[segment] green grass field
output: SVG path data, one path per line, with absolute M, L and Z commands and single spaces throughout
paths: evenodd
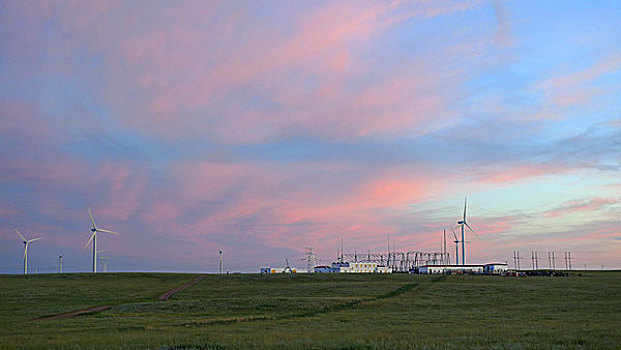
M 158 295 L 192 279 L 196 275 L 133 273 L 91 275 L 87 274 L 0 276 L 0 348 L 12 349 L 326 349 L 621 349 L 621 272 L 589 272 L 566 277 L 427 276 L 398 274 L 390 275 L 210 275 L 194 286 L 162 302 L 155 301 Z M 38 318 L 100 305 L 112 305 L 110 310 L 64 319 L 42 320 Z

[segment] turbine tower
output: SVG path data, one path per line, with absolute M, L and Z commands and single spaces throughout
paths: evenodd
M 27 275 L 28 271 L 27 269 L 28 259 L 28 254 L 27 256 L 28 249 L 28 245 L 33 242 L 41 239 L 41 237 L 36 238 L 28 240 L 16 229 L 15 230 L 16 232 L 20 237 L 23 241 L 24 247 L 24 253 L 23 257 L 24 263 L 24 275 Z
M 91 240 L 93 242 L 92 247 L 93 245 L 93 267 L 92 272 L 95 273 L 97 272 L 97 234 L 98 232 L 102 232 L 114 234 L 118 234 L 119 233 L 103 229 L 97 227 L 95 221 L 91 212 L 90 208 L 88 208 L 89 215 L 93 226 L 91 230 L 93 232 L 88 242 L 86 243 L 85 248 L 91 243 Z
M 465 235 L 465 227 L 466 227 L 473 233 L 478 237 L 478 236 L 474 230 L 468 225 L 466 217 L 467 199 L 467 197 L 465 197 L 463 219 L 457 222 L 457 227 L 461 226 L 461 233 L 462 255 L 462 265 L 465 265 L 466 260 L 465 259 L 465 242 L 466 244 Z
M 223 252 L 220 248 L 219 253 L 219 273 L 222 274 L 223 272 Z
M 62 259 L 63 261 L 63 256 L 62 249 L 59 254 L 59 274 L 62 274 L 63 263 Z

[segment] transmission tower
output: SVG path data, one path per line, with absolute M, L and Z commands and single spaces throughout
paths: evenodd
M 108 265 L 111 259 L 111 257 L 100 257 L 100 260 L 102 265 L 102 269 L 105 274 L 108 270 Z
M 316 265 L 317 259 L 314 254 L 313 252 L 313 248 L 309 247 L 305 247 L 306 253 L 306 258 L 300 260 L 305 260 L 307 263 L 307 272 L 310 273 L 314 273 L 314 268 Z

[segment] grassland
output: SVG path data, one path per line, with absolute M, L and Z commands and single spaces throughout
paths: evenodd
M 187 274 L 88 274 L 0 276 L 0 348 L 7 349 L 305 349 L 621 349 L 621 272 L 590 272 L 566 277 L 542 277 L 510 278 L 487 276 L 349 275 L 209 275 L 194 286 L 163 302 L 155 301 L 159 294 L 183 284 L 196 276 Z M 99 305 L 112 305 L 111 310 L 58 320 L 42 320 L 38 318 Z

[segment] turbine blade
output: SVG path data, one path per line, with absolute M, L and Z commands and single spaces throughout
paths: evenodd
M 16 228 L 15 231 L 20 237 L 21 239 L 22 237 L 23 241 L 27 241 L 27 240 Z
M 98 232 L 103 232 L 115 234 L 120 234 L 117 232 L 111 231 L 103 229 L 97 229 Z
M 453 234 L 454 238 L 457 243 L 458 239 L 453 227 L 451 227 L 451 230 Z
M 27 254 L 28 243 L 26 243 L 25 246 L 23 258 L 24 259 L 26 258 Z
M 466 213 L 467 201 L 467 197 L 465 197 L 464 208 L 463 219 L 465 223 L 466 220 Z
M 85 244 L 85 248 L 88 247 L 88 246 L 91 242 L 95 236 L 96 234 L 96 232 L 94 232 L 91 236 L 87 243 Z
M 480 238 L 476 232 L 466 223 L 465 224 L 465 225 L 471 232 L 475 234 L 476 237 L 480 239 Z
M 90 218 L 92 222 L 93 228 L 97 229 L 96 228 L 96 225 L 92 214 L 89 206 L 88 209 L 88 210 Z
M 36 241 L 42 239 L 41 237 L 37 237 L 39 238 L 35 238 L 28 241 L 28 243 L 30 243 L 34 241 Z

